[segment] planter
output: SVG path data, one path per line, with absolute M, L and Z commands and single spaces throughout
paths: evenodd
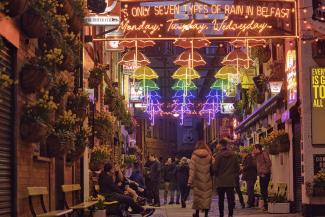
M 288 203 L 268 203 L 268 213 L 279 214 L 283 214 L 290 213 L 290 203 L 286 202 Z
M 58 40 L 59 39 L 52 38 L 51 36 L 47 35 L 41 38 L 39 38 L 38 43 L 39 48 L 43 50 L 47 50 L 56 48 L 60 48 L 61 45 L 60 44 Z
M 279 154 L 278 144 L 277 141 L 273 141 L 269 146 L 269 150 L 268 151 L 270 155 L 275 155 Z
M 81 18 L 75 15 L 74 14 L 71 18 L 70 16 L 69 23 L 70 28 L 74 33 L 78 33 L 82 30 L 83 24 Z
M 105 164 L 104 162 L 90 162 L 90 165 L 89 166 L 91 171 L 98 171 L 102 170 Z
M 47 28 L 41 16 L 36 13 L 33 9 L 29 9 L 22 15 L 21 24 L 22 24 L 22 28 L 26 35 L 30 38 L 38 38 L 43 37 L 45 36 L 47 32 Z
M 37 143 L 43 141 L 48 133 L 48 126 L 45 124 L 41 122 L 22 122 L 20 127 L 20 131 L 21 137 L 24 142 L 33 143 Z
M 311 197 L 324 197 L 325 195 L 325 184 L 324 186 L 320 186 L 316 185 L 313 183 L 307 182 L 306 185 L 306 191 L 308 196 Z
M 72 50 L 70 49 L 69 48 L 66 52 L 65 51 L 63 55 L 64 57 L 62 63 L 59 68 L 62 70 L 66 70 L 70 72 L 74 71 L 75 69 L 74 55 Z
M 62 4 L 63 7 L 59 7 L 58 10 L 59 13 L 63 15 L 65 15 L 65 14 L 69 16 L 70 17 L 74 16 L 73 15 L 73 8 L 71 4 L 71 1 L 69 0 L 59 0 L 59 3 Z
M 93 217 L 106 217 L 106 210 L 96 210 L 95 212 L 94 210 Z
M 278 139 L 278 148 L 280 153 L 289 152 L 290 148 L 290 143 L 288 135 L 286 134 L 287 135 L 280 136 Z
M 69 162 L 73 162 L 79 160 L 82 156 L 85 150 L 85 147 L 84 147 L 73 151 L 67 155 L 67 161 Z
M 46 142 L 48 154 L 49 157 L 56 157 L 64 155 L 71 149 L 73 141 L 72 139 L 66 136 L 60 135 L 61 136 L 54 134 L 50 134 L 47 139 Z
M 21 87 L 23 92 L 28 94 L 31 93 L 38 92 L 43 88 L 47 86 L 49 82 L 48 73 L 43 70 L 43 69 L 29 65 L 25 65 L 21 71 L 20 76 L 20 81 Z
M 15 17 L 21 15 L 28 9 L 29 5 L 29 1 L 27 0 L 10 0 L 9 3 L 9 16 L 11 17 Z

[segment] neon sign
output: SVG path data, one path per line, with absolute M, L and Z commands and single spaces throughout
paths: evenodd
M 259 37 L 267 38 L 268 37 L 297 37 L 296 18 L 296 1 L 288 1 L 282 2 L 281 6 L 275 6 L 273 2 L 259 1 L 245 1 L 239 4 L 179 4 L 176 2 L 171 2 L 166 5 L 157 1 L 153 4 L 147 3 L 141 3 L 141 1 L 134 1 L 132 2 L 122 2 L 121 11 L 121 23 L 118 30 L 125 32 L 132 31 L 142 31 L 148 33 L 153 38 L 169 38 L 174 39 L 181 32 L 192 30 L 198 33 L 202 33 L 208 36 L 220 36 L 225 37 L 238 36 L 238 34 L 245 33 L 245 37 L 256 37 L 256 32 Z M 275 24 L 274 20 L 285 22 L 287 26 L 291 26 L 292 20 L 294 20 L 291 31 L 283 31 L 280 35 L 278 31 L 272 31 Z M 210 14 L 203 20 L 189 18 L 195 14 Z M 194 39 L 199 36 L 193 36 Z
M 286 65 L 287 81 L 287 85 L 288 101 L 288 105 L 290 105 L 296 102 L 297 98 L 297 80 L 296 61 L 296 51 L 294 50 L 290 50 L 287 52 L 286 61 Z
M 312 71 L 312 104 L 313 108 L 324 108 L 325 102 L 324 103 L 325 97 L 325 68 L 313 68 Z

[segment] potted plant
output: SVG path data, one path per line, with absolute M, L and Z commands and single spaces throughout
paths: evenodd
M 106 143 L 106 142 L 110 142 L 113 137 L 114 131 L 114 122 L 113 118 L 109 113 L 105 112 L 98 112 L 100 113 L 96 113 L 95 117 L 94 126 L 94 131 L 95 137 Z
M 85 125 L 81 127 L 81 128 L 77 130 L 76 135 L 75 144 L 72 150 L 71 149 L 67 156 L 67 160 L 68 162 L 72 162 L 78 160 L 83 154 L 85 150 L 85 149 L 89 142 L 88 138 L 90 137 L 91 133 L 91 129 L 89 126 Z
M 276 140 L 277 136 L 275 132 L 271 132 L 266 138 L 262 138 L 260 142 L 261 145 L 263 145 L 264 149 L 268 151 L 270 155 L 275 155 L 279 154 L 278 144 L 277 144 Z
M 92 69 L 89 72 L 88 84 L 89 88 L 93 88 L 93 89 L 97 88 L 100 83 L 101 83 L 103 79 L 104 73 L 106 73 L 106 71 L 104 67 L 99 65 L 97 66 L 96 66 Z
M 132 154 L 128 155 L 124 155 L 124 163 L 128 165 L 135 163 L 137 160 L 137 159 L 136 155 Z
M 53 23 L 56 18 L 57 12 L 57 8 L 60 4 L 55 0 L 31 0 L 30 8 L 22 15 L 22 28 L 28 37 L 33 38 L 38 38 L 46 35 L 48 29 Z
M 105 197 L 102 195 L 98 194 L 97 197 L 92 197 L 91 200 L 96 201 L 97 201 L 96 205 L 95 206 L 95 210 L 93 214 L 93 217 L 106 217 L 106 210 L 104 202 L 105 202 Z
M 89 96 L 87 92 L 83 91 L 79 91 L 79 92 L 73 95 L 69 96 L 67 104 L 67 108 L 77 115 L 77 116 L 80 120 L 84 120 L 86 118 L 89 105 L 90 101 L 89 100 Z
M 91 151 L 90 165 L 90 169 L 93 171 L 98 171 L 102 169 L 104 165 L 109 159 L 111 153 L 111 149 L 106 145 L 96 145 Z
M 20 73 L 20 82 L 23 92 L 28 94 L 40 91 L 40 89 L 45 88 L 48 84 L 51 76 L 56 70 L 56 66 L 62 63 L 63 58 L 61 49 L 54 48 L 50 50 L 46 50 L 44 54 L 38 57 L 34 57 L 29 59 L 22 69 Z
M 280 130 L 277 132 L 278 148 L 280 153 L 289 152 L 290 148 L 290 143 L 288 133 L 285 132 L 285 130 Z
M 277 214 L 281 214 L 290 213 L 290 204 L 287 199 L 287 186 L 283 192 L 280 192 L 280 189 L 279 186 L 277 191 L 274 195 L 269 198 L 268 209 L 268 213 Z
M 46 141 L 47 149 L 49 157 L 57 157 L 61 155 L 63 155 L 67 153 L 74 148 L 76 125 L 78 121 L 75 114 L 74 114 L 70 111 L 66 111 L 63 113 L 64 114 L 59 116 L 55 123 L 54 128 L 50 135 L 48 137 Z
M 117 99 L 116 99 L 118 95 L 118 93 L 115 89 L 111 84 L 108 84 L 108 85 L 105 89 L 104 103 L 105 105 L 109 105 L 109 107 L 110 107 L 115 104 L 115 103 Z
M 325 169 L 321 169 L 314 177 L 312 182 L 307 182 L 306 185 L 306 191 L 308 196 L 311 197 L 324 197 L 325 195 Z
M 23 110 L 23 114 L 21 118 L 21 126 L 20 130 L 21 136 L 23 141 L 33 143 L 41 142 L 45 138 L 48 133 L 51 120 L 51 114 L 58 108 L 52 97 L 50 97 L 46 91 L 42 93 L 42 97 L 34 102 L 25 104 Z

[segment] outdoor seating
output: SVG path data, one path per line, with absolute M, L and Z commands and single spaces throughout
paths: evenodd
M 28 187 L 27 190 L 28 194 L 29 202 L 30 209 L 33 217 L 51 217 L 68 216 L 68 214 L 71 214 L 73 210 L 71 209 L 60 210 L 48 211 L 45 205 L 44 198 L 45 195 L 48 195 L 48 189 L 45 187 Z M 43 213 L 37 214 L 36 211 L 37 209 L 33 202 L 33 198 L 35 198 L 37 197 L 39 198 L 41 207 L 42 207 Z
M 92 208 L 97 204 L 97 201 L 91 201 L 81 202 L 80 198 L 80 194 L 81 186 L 78 184 L 74 184 L 70 185 L 62 185 L 62 190 L 64 194 L 64 204 L 67 209 L 72 209 L 74 214 L 75 211 L 78 215 L 78 216 L 82 216 L 84 215 L 84 211 L 88 209 L 90 212 L 89 216 L 92 216 L 93 210 Z M 76 197 L 76 201 L 80 202 L 70 206 L 67 199 L 67 194 L 69 193 Z

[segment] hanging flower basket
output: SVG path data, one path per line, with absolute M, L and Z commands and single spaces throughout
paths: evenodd
M 90 165 L 89 166 L 91 171 L 99 171 L 103 169 L 105 164 L 105 161 L 97 161 L 95 162 L 90 162 Z
M 38 143 L 44 140 L 45 139 L 49 129 L 47 124 L 46 126 L 46 124 L 39 121 L 31 122 L 24 122 L 24 121 L 21 123 L 20 130 L 21 137 L 24 142 L 31 143 Z
M 85 149 L 85 147 L 81 147 L 83 148 L 78 148 L 67 154 L 67 160 L 68 162 L 72 162 L 76 161 L 80 159 L 84 153 Z
M 288 134 L 284 134 L 286 135 L 279 136 L 278 139 L 279 151 L 280 153 L 289 152 L 290 148 L 290 143 L 289 139 Z
M 69 48 L 68 48 L 64 51 L 63 55 L 64 57 L 62 63 L 59 68 L 62 70 L 66 70 L 71 72 L 75 70 L 75 64 L 74 59 L 73 55 L 74 57 L 73 51 Z
M 33 9 L 28 9 L 22 16 L 22 21 L 21 19 L 22 24 L 22 28 L 26 35 L 30 38 L 38 38 L 43 37 L 45 36 L 47 32 L 47 28 L 42 17 L 37 14 Z
M 77 117 L 83 121 L 87 116 L 89 104 L 89 97 L 87 93 L 81 92 L 75 95 L 69 96 L 67 104 L 67 108 L 73 112 Z
M 26 64 L 23 68 L 20 74 L 20 81 L 21 87 L 23 92 L 28 94 L 31 93 L 38 92 L 42 89 L 46 87 L 48 85 L 49 81 L 48 73 L 43 70 L 42 68 L 34 66 L 30 64 Z
M 277 141 L 272 141 L 274 142 L 270 143 L 269 147 L 269 151 L 268 149 L 270 155 L 277 155 L 279 154 L 278 143 Z
M 21 15 L 27 10 L 29 6 L 28 4 L 28 0 L 10 0 L 9 3 L 9 16 L 11 17 L 15 17 Z
M 59 134 L 53 133 L 49 135 L 46 141 L 47 149 L 49 158 L 50 157 L 56 157 L 64 155 L 71 149 L 73 143 L 73 139 L 70 135 L 64 134 Z
M 252 58 L 254 59 L 258 58 L 261 63 L 265 63 L 269 61 L 271 57 L 271 51 L 269 47 L 267 46 L 267 47 L 263 48 L 265 47 L 256 47 L 252 48 L 251 55 Z

